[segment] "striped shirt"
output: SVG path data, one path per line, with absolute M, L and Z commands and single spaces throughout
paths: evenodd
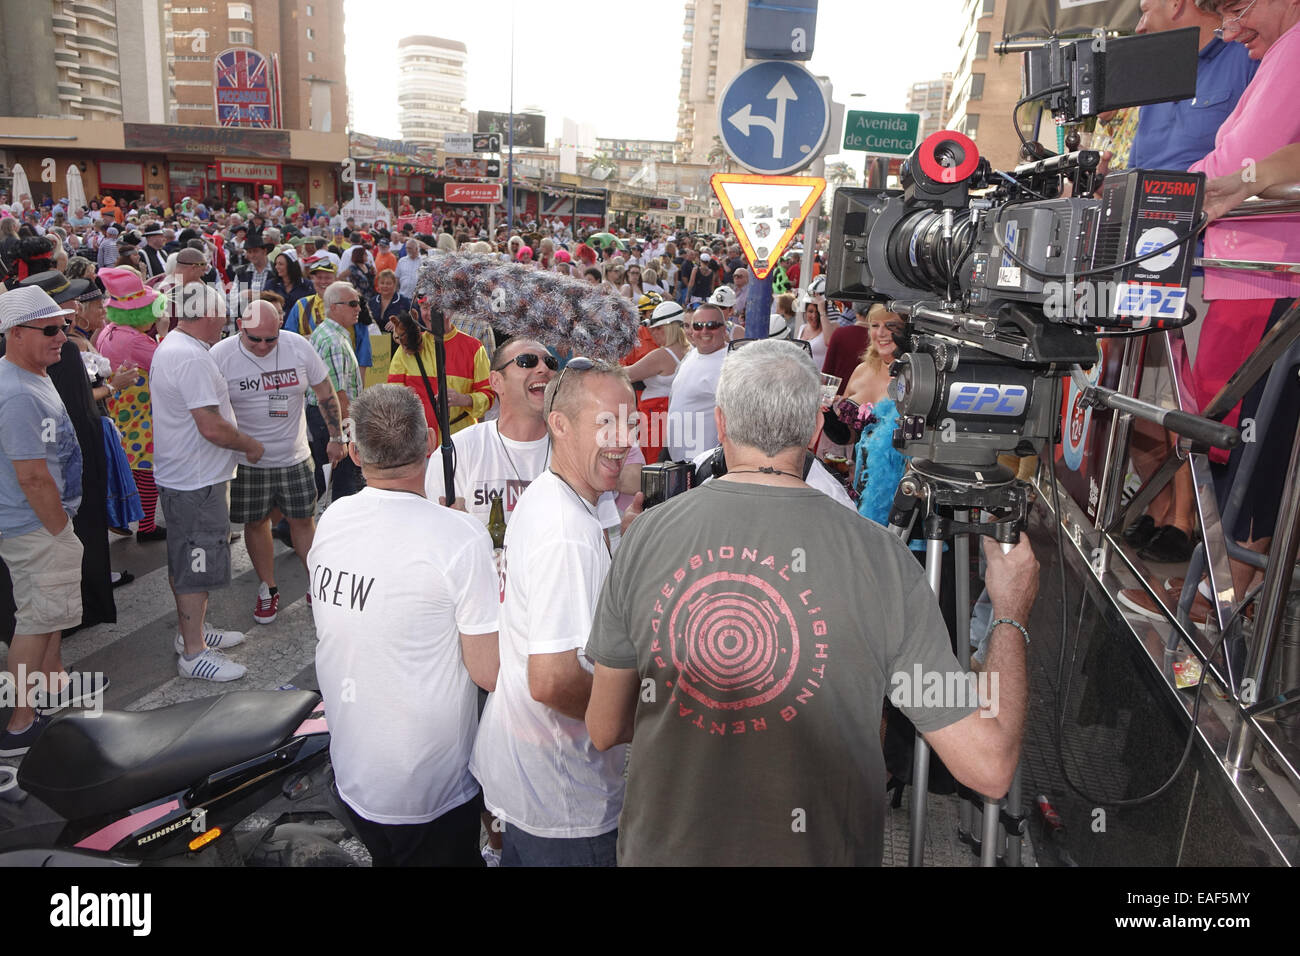
M 362 392 L 363 385 L 358 363 L 352 346 L 350 332 L 331 318 L 319 324 L 310 336 L 310 341 L 324 362 L 336 392 L 345 392 L 351 400 Z M 312 390 L 306 397 L 310 405 L 317 405 L 316 394 Z

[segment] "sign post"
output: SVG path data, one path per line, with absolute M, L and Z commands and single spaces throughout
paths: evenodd
M 473 133 L 444 133 L 444 151 L 448 153 L 465 154 L 475 151 L 472 148 L 474 140 Z

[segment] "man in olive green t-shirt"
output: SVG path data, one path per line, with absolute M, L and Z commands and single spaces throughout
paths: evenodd
M 903 543 L 875 523 L 845 515 L 843 507 L 802 482 L 800 466 L 818 413 L 818 374 L 806 353 L 787 342 L 755 343 L 728 355 L 717 391 L 717 423 L 728 465 L 728 475 L 671 500 L 635 520 L 623 538 L 600 596 L 586 653 L 596 668 L 586 720 L 593 742 L 600 750 L 633 739 L 618 847 L 619 865 L 879 865 L 882 853 L 886 777 L 879 736 L 882 701 L 887 695 L 897 702 L 957 778 L 981 793 L 1005 794 L 1017 762 L 1026 704 L 1025 645 L 1014 623 L 995 626 L 981 693 L 955 660 L 939 608 L 919 566 Z M 1026 538 L 1008 554 L 986 546 L 995 619 L 1026 620 L 1037 588 L 1037 567 Z

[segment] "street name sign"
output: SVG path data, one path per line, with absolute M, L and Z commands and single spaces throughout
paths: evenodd
M 907 157 L 913 152 L 917 144 L 920 116 L 915 113 L 885 113 L 861 111 L 849 111 L 845 127 L 843 150 L 859 150 L 878 155 Z

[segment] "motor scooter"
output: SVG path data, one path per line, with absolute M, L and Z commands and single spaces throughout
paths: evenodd
M 125 866 L 356 865 L 337 841 L 347 835 L 332 790 L 328 729 L 320 694 L 307 690 L 233 692 L 141 712 L 69 711 L 55 718 L 32 746 L 17 770 L 0 766 L 0 866 Z

